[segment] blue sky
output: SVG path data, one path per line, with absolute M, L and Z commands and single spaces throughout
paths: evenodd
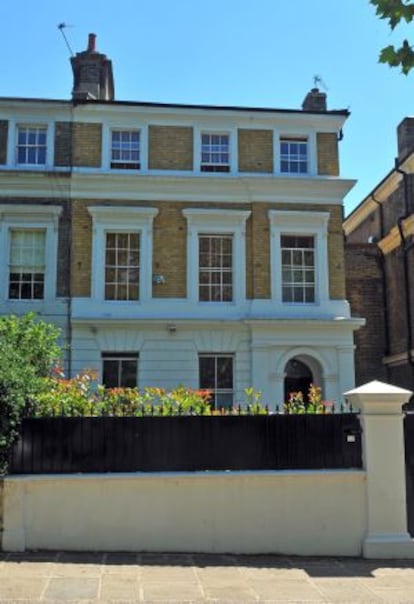
M 299 108 L 306 93 L 313 85 L 313 75 L 320 74 L 327 87 L 329 109 L 349 108 L 352 113 L 344 128 L 344 138 L 340 145 L 342 176 L 357 179 L 358 183 L 345 200 L 346 212 L 350 212 L 393 166 L 397 151 L 396 127 L 403 118 L 414 113 L 414 73 L 406 78 L 399 71 L 377 63 L 378 52 L 382 46 L 398 42 L 405 34 L 414 39 L 414 28 L 405 27 L 391 34 L 385 22 L 379 20 L 368 0 L 221 0 L 210 0 L 206 3 L 195 0 L 120 0 L 110 3 L 103 0 L 75 0 L 65 3 L 48 0 L 4 3 L 1 9 L 2 33 L 0 40 L 0 96 L 16 96 L 66 99 L 70 97 L 72 80 L 68 50 L 56 25 L 61 22 L 74 26 L 64 30 L 75 53 L 85 49 L 89 31 L 97 34 L 97 48 L 113 60 L 117 100 L 125 100 Z

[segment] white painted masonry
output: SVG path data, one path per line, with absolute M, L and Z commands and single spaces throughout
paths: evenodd
M 155 473 L 18 476 L 6 477 L 4 481 L 3 526 L 2 548 L 6 551 L 23 551 L 27 549 L 44 549 L 176 552 L 274 553 L 296 555 L 343 555 L 382 558 L 414 558 L 414 543 L 407 531 L 402 420 L 402 405 L 413 393 L 379 382 L 372 383 L 346 393 L 347 399 L 362 412 L 363 470 L 308 471 Z

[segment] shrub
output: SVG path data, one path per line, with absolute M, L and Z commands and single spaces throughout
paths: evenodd
M 29 403 L 44 386 L 44 379 L 49 373 L 60 354 L 60 349 L 57 344 L 57 338 L 60 332 L 55 327 L 42 321 L 37 321 L 33 313 L 20 318 L 13 316 L 0 317 L 0 474 L 5 473 L 7 469 L 8 458 L 11 447 L 18 435 L 18 427 Z

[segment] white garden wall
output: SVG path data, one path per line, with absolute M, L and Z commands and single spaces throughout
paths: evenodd
M 5 500 L 3 546 L 4 550 L 21 551 L 26 549 L 136 551 L 264 553 L 268 552 L 304 555 L 360 555 L 367 522 L 365 500 L 365 471 L 333 471 L 327 472 L 287 471 L 281 472 L 202 473 L 23 476 L 8 477 L 5 481 Z

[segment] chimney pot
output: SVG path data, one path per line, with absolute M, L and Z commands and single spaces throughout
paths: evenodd
M 96 48 L 96 34 L 92 33 L 89 33 L 88 38 L 88 49 L 87 47 L 88 52 L 95 52 Z

